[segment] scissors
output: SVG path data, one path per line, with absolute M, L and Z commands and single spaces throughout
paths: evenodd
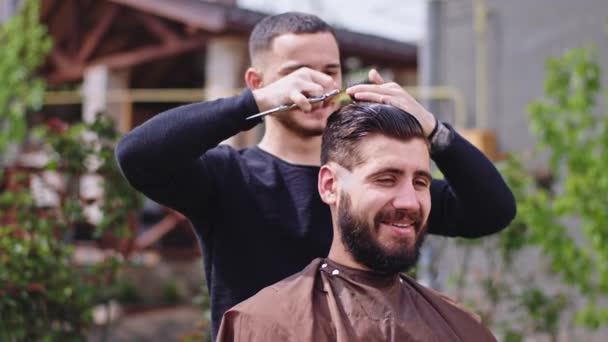
M 298 107 L 295 103 L 293 104 L 285 104 L 253 115 L 246 118 L 246 120 L 255 119 L 253 118 L 263 117 L 267 115 L 272 114 L 278 112 L 285 111 Z M 342 90 L 336 89 L 318 96 L 308 97 L 308 100 L 311 104 L 324 101 L 330 98 L 339 94 Z

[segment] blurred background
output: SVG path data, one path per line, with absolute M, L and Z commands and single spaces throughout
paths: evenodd
M 517 196 L 518 216 L 507 229 L 493 236 L 477 240 L 429 238 L 415 275 L 421 282 L 455 298 L 480 315 L 500 341 L 605 341 L 608 337 L 608 119 L 605 98 L 608 63 L 608 3 L 604 0 L 513 0 L 420 0 L 348 1 L 292 0 L 0 0 L 0 341 L 208 341 L 208 299 L 198 243 L 186 218 L 134 192 L 119 175 L 112 152 L 118 137 L 158 113 L 181 104 L 237 94 L 244 86 L 243 75 L 248 65 L 247 38 L 254 25 L 266 15 L 295 10 L 316 14 L 335 27 L 340 47 L 345 85 L 364 78 L 371 67 L 377 68 L 385 78 L 400 83 L 442 120 L 451 124 L 495 162 Z M 237 148 L 257 143 L 264 132 L 262 125 L 225 141 Z

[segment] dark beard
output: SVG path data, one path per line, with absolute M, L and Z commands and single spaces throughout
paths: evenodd
M 395 252 L 390 252 L 381 247 L 372 234 L 372 230 L 378 231 L 380 222 L 394 214 L 383 212 L 378 213 L 374 219 L 374 226 L 372 227 L 363 219 L 352 214 L 350 197 L 343 192 L 343 200 L 338 208 L 338 222 L 343 242 L 356 261 L 366 266 L 372 270 L 388 274 L 394 274 L 408 270 L 415 266 L 419 257 L 419 251 L 425 237 L 423 230 L 421 219 L 418 214 L 415 222 L 416 236 L 417 238 L 413 248 L 404 247 Z M 393 215 L 404 214 L 401 212 Z

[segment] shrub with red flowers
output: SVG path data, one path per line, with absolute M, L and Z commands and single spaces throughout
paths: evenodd
M 130 218 L 140 205 L 140 199 L 120 175 L 113 157 L 113 149 L 118 137 L 111 120 L 103 115 L 91 124 L 68 125 L 55 119 L 42 126 L 32 127 L 28 125 L 28 113 L 42 105 L 45 87 L 43 81 L 35 76 L 35 69 L 44 59 L 50 47 L 50 42 L 45 29 L 39 22 L 39 2 L 32 0 L 24 3 L 20 13 L 0 26 L 0 103 L 0 192 L 0 341 L 57 341 L 84 340 L 92 321 L 92 309 L 96 304 L 103 303 L 116 296 L 117 287 L 115 280 L 121 262 L 120 253 L 113 253 L 102 262 L 87 266 L 77 266 L 74 262 L 74 234 L 76 226 L 88 221 L 84 209 L 90 199 L 82 198 L 81 181 L 83 175 L 97 175 L 101 182 L 98 186 L 102 194 L 97 200 L 98 218 L 92 239 L 109 235 L 118 240 L 127 235 Z M 33 179 L 44 182 L 41 173 L 52 172 L 60 177 L 62 185 L 54 190 L 56 200 L 53 205 L 41 204 L 32 191 Z M 48 160 L 39 168 L 25 166 L 17 159 L 9 160 L 4 152 L 12 146 L 19 152 L 27 135 L 29 145 L 41 151 Z

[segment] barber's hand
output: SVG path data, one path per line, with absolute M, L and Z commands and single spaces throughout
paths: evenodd
M 374 84 L 361 84 L 350 87 L 346 91 L 351 97 L 359 101 L 367 101 L 393 105 L 413 115 L 418 120 L 427 136 L 431 135 L 436 123 L 436 119 L 433 114 L 429 112 L 420 104 L 406 91 L 399 85 L 394 82 L 386 83 L 380 75 L 375 69 L 371 69 L 368 75 L 368 79 Z
M 285 104 L 295 103 L 303 112 L 311 112 L 312 106 L 306 98 L 310 96 L 318 96 L 334 89 L 339 88 L 333 78 L 321 72 L 305 67 L 303 67 L 259 89 L 253 90 L 253 95 L 260 112 Z

